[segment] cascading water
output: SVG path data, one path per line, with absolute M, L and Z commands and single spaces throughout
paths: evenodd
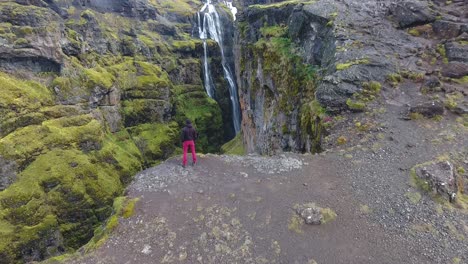
M 222 28 L 220 19 L 215 7 L 211 2 L 211 0 L 206 0 L 206 1 L 202 8 L 198 13 L 199 36 L 203 40 L 204 54 L 204 59 L 203 63 L 204 67 L 204 83 L 207 94 L 212 98 L 215 96 L 213 82 L 211 78 L 211 74 L 208 63 L 208 58 L 207 39 L 209 38 L 216 41 L 220 48 L 222 59 L 222 64 L 224 76 L 228 83 L 229 87 L 229 91 L 232 108 L 232 119 L 236 135 L 240 130 L 240 126 L 241 120 L 239 102 L 236 84 L 234 80 L 234 76 L 225 57 L 224 49 Z M 232 2 L 225 2 L 231 10 L 235 18 L 236 8 L 232 6 Z

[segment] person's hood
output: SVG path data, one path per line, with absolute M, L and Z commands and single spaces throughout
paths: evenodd
M 188 128 L 192 128 L 192 124 L 186 124 L 187 129 Z

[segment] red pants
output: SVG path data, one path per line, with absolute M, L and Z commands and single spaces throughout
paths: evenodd
M 183 143 L 183 165 L 185 166 L 187 163 L 187 152 L 189 147 L 191 148 L 192 156 L 193 163 L 196 163 L 197 157 L 196 159 L 195 145 L 194 141 L 186 141 L 184 142 Z

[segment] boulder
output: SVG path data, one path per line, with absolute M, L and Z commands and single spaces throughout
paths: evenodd
M 438 78 L 434 76 L 432 76 L 425 80 L 425 81 L 422 87 L 421 88 L 422 91 L 427 92 L 435 92 L 440 91 L 440 89 L 442 84 Z
M 335 212 L 329 208 L 322 208 L 318 206 L 314 203 L 308 203 L 294 206 L 297 214 L 303 219 L 306 224 L 313 225 L 318 225 L 325 224 L 329 222 L 334 220 L 337 216 Z
M 309 205 L 305 205 L 299 206 L 296 210 L 297 214 L 302 218 L 303 218 L 306 224 L 313 225 L 319 225 L 322 223 L 323 217 L 321 213 L 321 208 L 318 207 L 313 204 Z
M 416 1 L 406 1 L 398 3 L 395 7 L 391 12 L 395 20 L 398 24 L 398 28 L 406 28 L 414 26 L 426 24 L 435 21 L 435 17 L 426 6 Z
M 432 191 L 434 191 L 441 195 L 445 198 L 452 202 L 455 200 L 457 191 L 458 190 L 457 185 L 456 177 L 454 171 L 453 165 L 448 161 L 443 161 L 416 168 L 416 175 L 421 179 L 425 180 Z
M 461 78 L 467 75 L 468 75 L 468 64 L 460 62 L 451 62 L 447 64 L 446 64 L 442 70 L 442 74 L 444 77 L 457 78 Z
M 442 39 L 449 39 L 454 38 L 460 35 L 461 33 L 461 24 L 454 23 L 454 22 L 440 20 L 435 22 L 434 22 L 432 26 L 434 34 L 439 38 Z
M 426 117 L 430 118 L 439 115 L 443 115 L 445 112 L 444 104 L 442 102 L 438 101 L 431 101 L 427 102 L 421 103 L 415 106 L 410 107 L 409 112 L 412 113 L 418 113 Z
M 459 43 L 454 42 L 450 42 L 446 44 L 445 43 L 446 54 L 449 61 L 449 62 L 456 61 L 461 62 L 468 63 L 468 45 L 463 45 Z

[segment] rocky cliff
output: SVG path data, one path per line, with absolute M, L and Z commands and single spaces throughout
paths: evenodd
M 382 93 L 388 98 L 404 94 L 407 87 L 417 87 L 424 96 L 415 96 L 405 103 L 411 106 L 436 98 L 440 105 L 461 114 L 466 114 L 466 75 L 466 39 L 466 5 L 457 11 L 465 3 L 459 0 L 452 3 L 418 1 L 413 3 L 405 1 L 369 1 L 365 3 L 351 1 L 285 1 L 277 3 L 272 1 L 256 4 L 246 1 L 238 1 L 244 5 L 240 14 L 236 36 L 236 66 L 243 119 L 244 142 L 248 151 L 267 154 L 289 150 L 302 152 L 319 151 L 324 129 L 333 118 L 327 115 L 348 111 L 357 112 L 366 111 Z M 400 89 L 403 82 L 406 86 Z
M 249 152 L 272 153 L 277 150 L 290 151 L 315 152 L 320 150 L 320 145 L 324 110 L 316 100 L 314 95 L 320 76 L 319 69 L 325 69 L 334 61 L 335 39 L 332 28 L 328 25 L 331 14 L 320 14 L 310 6 L 297 5 L 293 3 L 286 4 L 256 5 L 249 6 L 239 17 L 239 30 L 236 35 L 237 69 L 241 102 L 243 113 L 243 125 L 244 139 Z

